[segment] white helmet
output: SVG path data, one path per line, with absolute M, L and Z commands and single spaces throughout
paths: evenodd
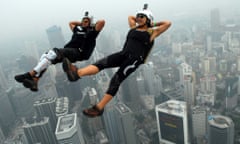
M 137 14 L 138 16 L 138 14 L 142 14 L 146 16 L 147 18 L 147 24 L 150 28 L 152 21 L 153 23 L 153 15 L 151 11 L 147 10 L 140 10 L 142 11 L 138 11 Z

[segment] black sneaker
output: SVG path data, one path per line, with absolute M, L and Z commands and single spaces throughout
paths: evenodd
M 91 118 L 98 117 L 96 116 L 101 116 L 103 114 L 104 110 L 105 109 L 100 110 L 95 104 L 93 107 L 83 110 L 83 114 Z
M 16 81 L 21 83 L 24 82 L 25 78 L 26 79 L 32 80 L 33 79 L 29 72 L 26 73 L 17 75 L 14 77 Z
M 78 75 L 77 71 L 77 67 L 72 64 L 67 58 L 64 58 L 63 60 L 63 64 L 62 65 L 63 69 L 66 73 L 69 81 L 77 81 L 80 77 Z
M 26 78 L 23 82 L 24 87 L 31 89 L 30 90 L 35 92 L 38 91 L 38 81 L 33 79 L 31 80 L 27 79 Z

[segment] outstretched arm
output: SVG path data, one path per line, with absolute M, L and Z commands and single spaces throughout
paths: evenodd
M 166 20 L 167 21 L 156 22 L 152 24 L 153 28 L 153 32 L 151 36 L 150 41 L 152 41 L 157 37 L 164 32 L 171 26 L 171 22 Z
M 83 24 L 79 21 L 71 21 L 70 23 L 69 21 L 69 26 L 72 31 L 74 27 L 77 26 L 81 26 Z
M 105 24 L 105 21 L 103 20 L 98 20 L 95 25 L 95 30 L 97 31 L 101 31 Z

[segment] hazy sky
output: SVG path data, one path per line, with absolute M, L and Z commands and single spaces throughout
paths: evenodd
M 101 18 L 106 20 L 105 28 L 116 25 L 119 21 L 122 22 L 126 22 L 127 27 L 127 16 L 130 14 L 135 14 L 137 10 L 141 10 L 144 3 L 148 3 L 150 8 L 155 16 L 155 20 L 167 19 L 171 20 L 175 16 L 179 14 L 190 14 L 196 12 L 207 12 L 211 9 L 216 7 L 221 8 L 227 11 L 231 11 L 238 8 L 240 5 L 240 0 L 164 0 L 166 1 L 160 0 L 0 0 L 0 14 L 1 22 L 0 33 L 1 31 L 0 40 L 0 50 L 9 40 L 14 44 L 14 40 L 33 33 L 38 33 L 43 35 L 43 37 L 47 37 L 46 36 L 45 30 L 49 27 L 53 25 L 57 25 L 61 26 L 64 30 L 68 28 L 68 22 L 72 20 L 78 20 L 82 17 L 85 10 L 89 10 L 90 15 L 94 15 L 95 19 Z

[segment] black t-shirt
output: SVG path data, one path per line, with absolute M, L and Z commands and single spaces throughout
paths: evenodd
M 89 57 L 91 54 L 96 44 L 96 39 L 99 33 L 99 31 L 97 31 L 96 32 L 95 27 L 92 27 L 84 28 L 80 26 L 75 26 L 73 30 L 73 34 L 71 40 L 63 47 L 66 48 L 80 48 L 82 53 L 83 53 L 85 57 Z

